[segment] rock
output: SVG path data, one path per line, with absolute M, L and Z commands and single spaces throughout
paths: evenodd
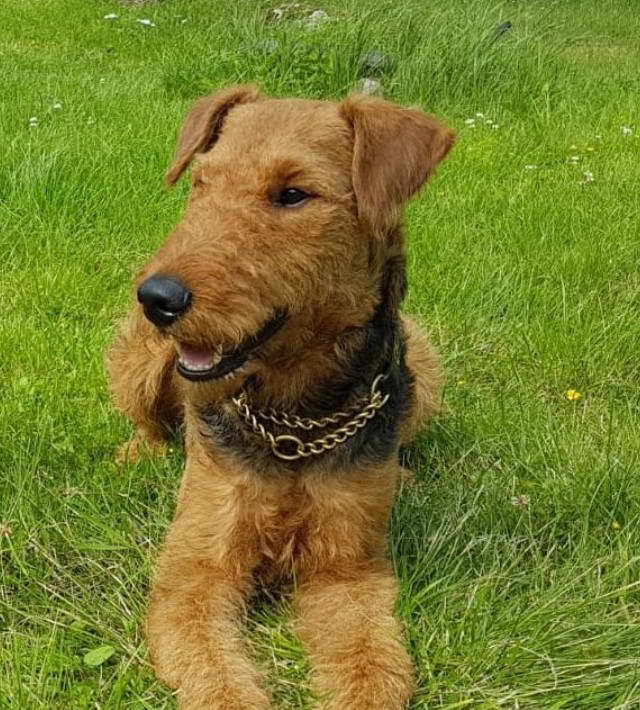
M 254 45 L 251 49 L 253 52 L 264 55 L 271 55 L 278 51 L 280 45 L 277 40 L 272 38 L 268 38 L 261 41 Z
M 358 81 L 354 87 L 354 89 L 357 93 L 361 93 L 367 95 L 376 95 L 381 96 L 383 93 L 383 87 L 380 81 L 374 78 L 366 77 Z
M 361 54 L 359 62 L 359 68 L 361 73 L 367 75 L 380 75 L 393 70 L 395 62 L 391 56 L 378 50 L 372 50 Z
M 321 10 L 316 10 L 311 13 L 305 22 L 305 25 L 309 28 L 314 29 L 324 24 L 330 20 L 329 15 L 325 11 Z
M 281 21 L 285 17 L 285 12 L 283 8 L 273 8 L 268 11 L 267 16 L 267 21 L 274 23 Z
M 268 10 L 266 20 L 271 23 L 277 23 L 287 19 L 297 19 L 307 11 L 301 3 L 287 3 L 275 8 Z

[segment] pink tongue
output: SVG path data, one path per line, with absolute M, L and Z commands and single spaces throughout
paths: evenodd
M 210 351 L 198 349 L 185 344 L 180 344 L 179 349 L 180 356 L 184 363 L 189 367 L 209 367 L 213 366 L 213 357 Z

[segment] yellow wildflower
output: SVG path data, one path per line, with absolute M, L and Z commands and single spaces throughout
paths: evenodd
M 581 398 L 582 394 L 578 391 L 574 389 L 570 389 L 566 391 L 565 396 L 567 400 L 571 401 L 575 401 Z

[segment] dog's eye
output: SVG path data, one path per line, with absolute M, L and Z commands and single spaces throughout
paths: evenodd
M 311 197 L 309 194 L 297 188 L 289 187 L 284 189 L 277 195 L 276 202 L 280 205 L 287 207 L 296 206 L 301 204 Z

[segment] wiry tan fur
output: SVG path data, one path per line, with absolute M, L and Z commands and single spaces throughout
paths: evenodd
M 231 411 L 229 398 L 249 375 L 257 374 L 263 383 L 256 406 L 270 405 L 293 412 L 317 388 L 340 374 L 350 355 L 362 346 L 360 328 L 369 321 L 379 300 L 379 282 L 389 255 L 403 255 L 404 243 L 398 224 L 401 205 L 423 184 L 452 145 L 452 134 L 430 116 L 373 99 L 352 96 L 341 103 L 266 99 L 254 87 L 236 87 L 200 100 L 187 117 L 167 179 L 173 184 L 194 159 L 193 189 L 183 220 L 139 274 L 136 284 L 157 273 L 174 275 L 194 293 L 193 306 L 181 320 L 160 332 L 146 320 L 138 304 L 128 314 L 107 357 L 114 402 L 136 424 L 136 435 L 123 454 L 134 458 L 140 445 L 159 446 L 178 421 L 184 421 L 186 465 L 175 514 L 159 559 L 148 616 L 148 642 L 157 677 L 177 690 L 181 709 L 258 710 L 272 705 L 240 631 L 242 611 L 256 584 L 293 580 L 300 635 L 309 649 L 319 706 L 331 710 L 394 710 L 406 707 L 414 687 L 412 668 L 394 612 L 397 586 L 385 554 L 387 525 L 400 470 L 396 451 L 385 461 L 355 465 L 337 474 L 318 461 L 310 473 L 264 474 L 226 448 L 213 446 L 202 431 L 198 407 L 215 402 Z M 201 383 L 186 382 L 175 370 L 176 341 L 205 349 L 220 344 L 230 350 L 267 321 L 275 307 L 286 307 L 291 315 L 285 327 L 265 344 L 242 378 Z M 440 404 L 441 377 L 437 359 L 415 322 L 404 318 L 408 364 L 415 381 L 415 401 L 401 428 L 398 444 L 408 442 Z M 275 209 L 271 196 L 290 184 L 315 196 L 301 209 Z

